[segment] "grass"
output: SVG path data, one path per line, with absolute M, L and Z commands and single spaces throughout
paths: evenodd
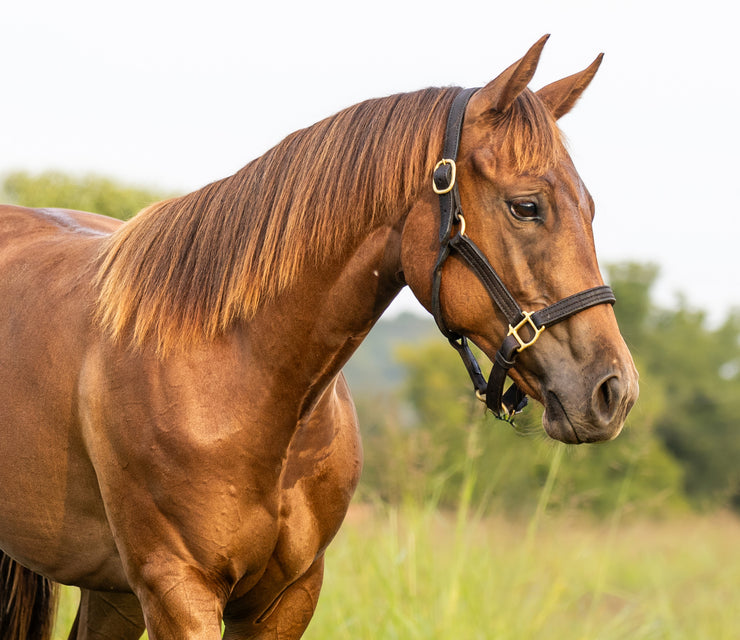
M 688 517 L 675 521 L 594 522 L 573 516 L 552 517 L 541 511 L 538 522 L 513 522 L 504 518 L 482 519 L 472 514 L 444 514 L 435 509 L 356 506 L 328 552 L 326 576 L 318 610 L 305 636 L 306 640 L 331 639 L 373 640 L 484 639 L 610 640 L 623 639 L 718 640 L 736 638 L 740 627 L 740 522 L 732 516 Z M 75 593 L 68 589 L 60 615 L 58 638 L 62 638 L 73 617 Z
M 330 549 L 323 594 L 306 638 L 373 639 L 499 638 L 504 639 L 711 639 L 736 638 L 740 623 L 740 549 L 737 544 L 740 524 L 734 517 L 691 518 L 670 522 L 636 522 L 614 528 L 612 523 L 597 524 L 576 518 L 542 516 L 539 527 L 498 519 L 480 520 L 460 529 L 453 518 L 434 512 L 385 509 L 355 512 Z
M 398 506 L 354 504 L 343 527 L 328 551 L 324 587 L 317 611 L 305 635 L 305 640 L 430 640 L 453 638 L 464 640 L 728 640 L 737 638 L 740 627 L 740 520 L 731 514 L 689 515 L 664 520 L 625 518 L 631 473 L 624 478 L 611 517 L 601 522 L 575 513 L 552 516 L 547 510 L 565 447 L 555 447 L 535 511 L 527 519 L 484 518 L 471 507 L 477 471 L 473 454 L 466 463 L 457 512 L 443 513 L 435 504 Z M 64 589 L 55 639 L 65 638 L 76 609 L 76 590 Z

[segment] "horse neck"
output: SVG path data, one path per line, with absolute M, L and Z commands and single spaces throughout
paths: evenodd
M 403 286 L 400 276 L 400 223 L 376 228 L 343 256 L 318 268 L 307 269 L 291 288 L 270 304 L 264 306 L 256 316 L 241 327 L 248 337 L 253 354 L 255 347 L 260 353 L 260 362 L 267 363 L 267 376 L 276 388 L 300 390 L 298 414 L 302 415 L 316 400 L 323 390 L 338 373 Z

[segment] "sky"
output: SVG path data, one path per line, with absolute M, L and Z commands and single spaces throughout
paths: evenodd
M 600 71 L 574 110 L 560 121 L 576 166 L 596 201 L 595 237 L 601 265 L 628 260 L 657 263 L 662 271 L 655 293 L 660 304 L 673 307 L 679 294 L 717 323 L 740 304 L 737 200 L 740 90 L 735 10 L 727 0 L 646 0 L 456 1 L 437 2 L 316 0 L 312 2 L 151 0 L 111 3 L 98 0 L 5 1 L 0 8 L 0 177 L 15 169 L 36 172 L 51 169 L 109 176 L 128 184 L 178 192 L 190 191 L 232 173 L 290 133 L 364 99 L 433 86 L 482 86 L 517 59 L 544 33 L 552 34 L 531 87 L 535 89 L 586 67 L 600 51 L 606 54 Z M 413 308 L 412 295 L 406 292 L 392 309 Z

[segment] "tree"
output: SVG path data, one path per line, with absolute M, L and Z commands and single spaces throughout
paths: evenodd
M 551 507 L 575 507 L 602 514 L 618 503 L 626 508 L 654 513 L 685 508 L 687 498 L 695 508 L 740 507 L 740 418 L 740 311 L 730 314 L 719 327 L 708 327 L 705 314 L 680 300 L 675 309 L 661 309 L 652 300 L 651 289 L 658 276 L 657 266 L 627 263 L 610 266 L 610 281 L 618 300 L 614 311 L 640 371 L 641 394 L 622 435 L 611 443 L 565 448 L 549 498 Z M 368 490 L 383 486 L 379 494 L 396 501 L 405 496 L 453 505 L 469 482 L 471 469 L 475 477 L 473 497 L 479 504 L 514 511 L 532 506 L 551 471 L 557 445 L 543 437 L 520 437 L 508 426 L 482 414 L 482 407 L 473 398 L 467 377 L 454 351 L 438 336 L 411 349 L 399 349 L 398 358 L 405 371 L 404 384 L 381 415 L 377 410 L 382 402 L 375 398 L 368 409 L 361 400 L 359 409 L 366 446 Z M 520 432 L 541 434 L 539 409 L 533 405 L 517 420 Z
M 129 218 L 144 207 L 165 197 L 162 193 L 147 189 L 125 186 L 107 178 L 93 175 L 76 178 L 63 173 L 50 171 L 34 176 L 22 171 L 9 174 L 3 182 L 2 189 L 5 195 L 11 202 L 22 206 L 37 207 L 66 208 L 94 212 L 124 220 Z
M 650 293 L 659 273 L 658 265 L 627 262 L 609 265 L 607 269 L 611 286 L 617 299 L 615 310 L 620 329 L 630 349 L 639 349 L 644 345 L 645 333 L 649 328 L 649 319 L 653 310 Z
M 681 464 L 684 470 L 684 490 L 696 506 L 717 507 L 740 502 L 740 427 L 740 312 L 731 313 L 721 326 L 715 329 L 708 328 L 704 312 L 690 308 L 685 300 L 680 300 L 677 309 L 661 309 L 650 303 L 650 289 L 657 275 L 655 267 L 647 268 L 628 263 L 609 268 L 612 286 L 619 298 L 615 310 L 626 339 L 641 362 L 642 380 L 661 381 L 666 405 L 655 421 L 655 432 L 666 448 Z
M 413 347 L 398 349 L 398 358 L 406 370 L 405 384 L 392 401 L 366 401 L 356 392 L 366 455 L 362 491 L 392 502 L 411 501 L 453 508 L 466 499 L 478 509 L 529 514 L 540 499 L 555 457 L 561 460 L 547 501 L 551 509 L 577 509 L 602 516 L 617 507 L 645 514 L 687 508 L 683 495 L 683 471 L 655 433 L 655 425 L 663 410 L 663 392 L 659 381 L 644 383 L 648 394 L 621 436 L 611 443 L 573 447 L 547 440 L 541 428 L 541 409 L 534 403 L 518 418 L 515 428 L 484 413 L 484 406 L 475 398 L 457 354 L 439 337 Z

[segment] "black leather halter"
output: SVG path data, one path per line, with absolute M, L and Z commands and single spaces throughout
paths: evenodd
M 433 176 L 433 190 L 439 195 L 441 217 L 439 234 L 440 250 L 433 274 L 432 299 L 432 312 L 439 328 L 460 355 L 475 387 L 476 394 L 497 417 L 510 422 L 515 414 L 521 411 L 527 403 L 526 395 L 513 383 L 504 394 L 504 386 L 508 371 L 514 366 L 519 353 L 532 346 L 547 327 L 567 319 L 579 312 L 599 304 L 614 304 L 616 300 L 611 288 L 605 285 L 587 289 L 534 312 L 523 311 L 481 251 L 465 233 L 465 225 L 456 178 L 456 161 L 466 107 L 471 96 L 478 89 L 465 89 L 458 94 L 453 102 L 448 118 L 443 150 L 443 159 L 437 163 Z M 453 251 L 472 269 L 486 289 L 493 302 L 501 311 L 509 323 L 508 333 L 495 356 L 491 373 L 486 381 L 464 335 L 449 330 L 443 321 L 440 297 L 441 279 L 444 263 Z M 452 227 L 459 224 L 457 233 L 452 236 Z M 521 335 L 525 329 L 528 334 L 526 338 Z

